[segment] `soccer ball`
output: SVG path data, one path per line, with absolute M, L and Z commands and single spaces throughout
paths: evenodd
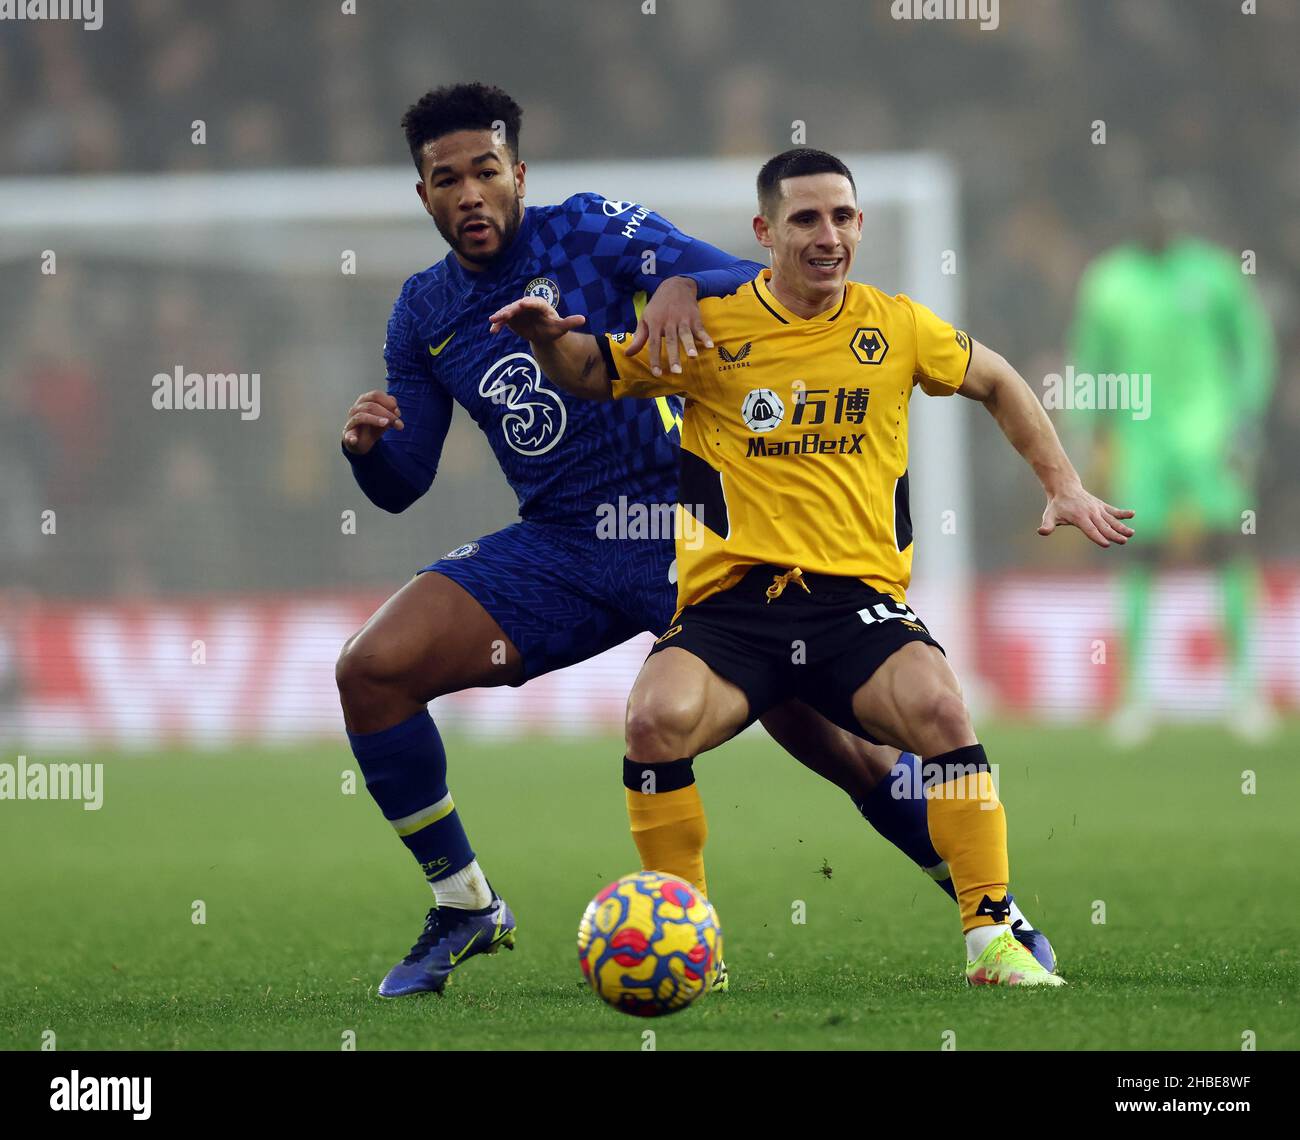
M 681 1010 L 712 988 L 722 953 L 722 937 L 715 909 L 698 891 L 682 879 L 657 872 L 640 872 L 622 877 L 605 887 L 588 905 L 578 928 L 579 966 L 595 993 L 614 1008 L 638 1016 L 661 1016 Z

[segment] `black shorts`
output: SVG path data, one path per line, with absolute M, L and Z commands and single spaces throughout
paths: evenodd
M 852 712 L 852 696 L 894 652 L 913 641 L 942 648 L 909 607 L 854 578 L 804 573 L 807 592 L 793 579 L 773 601 L 767 597 L 767 589 L 786 568 L 762 564 L 749 570 L 737 585 L 685 608 L 652 648 L 651 653 L 674 647 L 689 651 L 746 694 L 751 722 L 790 697 L 799 697 L 837 725 L 870 740 Z

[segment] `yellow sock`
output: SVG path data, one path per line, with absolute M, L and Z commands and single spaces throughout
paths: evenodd
M 963 772 L 959 769 L 954 778 L 926 787 L 928 825 L 932 844 L 950 870 L 960 910 L 963 933 L 979 926 L 1008 922 L 1008 910 L 1006 901 L 1009 869 L 1005 812 L 987 769 Z M 926 766 L 948 762 L 958 766 L 969 760 L 965 748 L 926 762 Z M 981 760 L 983 747 L 978 747 Z
M 704 810 L 697 786 L 693 783 L 675 790 L 647 794 L 625 787 L 627 807 L 632 834 L 641 858 L 642 869 L 669 873 L 686 880 L 707 897 L 703 852 L 708 833 Z

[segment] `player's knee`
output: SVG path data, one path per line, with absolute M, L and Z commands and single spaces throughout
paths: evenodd
M 924 709 L 922 716 L 939 742 L 939 746 L 947 750 L 963 747 L 973 742 L 974 736 L 968 711 L 960 694 L 947 689 L 937 689 L 923 697 Z
M 373 644 L 372 640 L 364 630 L 350 637 L 343 647 L 336 662 L 335 674 L 338 690 L 345 706 L 352 700 L 364 700 L 377 690 L 401 680 L 401 670 L 380 647 Z
M 336 686 L 345 703 L 350 696 L 354 695 L 362 680 L 365 668 L 364 661 L 355 646 L 360 635 L 353 634 L 344 644 L 336 661 L 335 670 Z
M 631 758 L 652 761 L 677 759 L 690 754 L 691 742 L 700 720 L 701 711 L 700 700 L 688 693 L 659 699 L 636 701 L 629 705 L 625 723 L 626 754 Z

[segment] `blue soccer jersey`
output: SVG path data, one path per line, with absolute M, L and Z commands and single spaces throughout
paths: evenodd
M 636 204 L 579 193 L 558 206 L 528 207 L 510 248 L 480 273 L 465 271 L 453 254 L 407 281 L 390 317 L 385 348 L 388 390 L 401 406 L 404 431 L 388 431 L 366 456 L 347 455 L 360 487 L 373 502 L 389 511 L 402 511 L 431 487 L 455 403 L 460 404 L 483 430 L 518 500 L 522 521 L 464 544 L 426 568 L 455 580 L 494 618 L 522 655 L 524 680 L 590 657 L 646 629 L 661 632 L 676 606 L 673 537 L 608 536 L 600 533 L 600 517 L 621 500 L 656 504 L 676 501 L 680 406 L 676 399 L 593 402 L 569 397 L 543 376 L 526 342 L 507 329 L 492 336 L 487 319 L 496 309 L 526 294 L 542 296 L 563 315 L 581 313 L 588 319 L 582 330 L 597 335 L 634 328 L 636 295 L 675 275 L 695 278 L 700 297 L 726 295 L 750 281 L 760 268 L 683 234 L 660 216 Z
M 737 288 L 756 267 L 686 235 L 645 207 L 584 192 L 556 206 L 528 207 L 512 244 L 484 271 L 467 272 L 453 254 L 407 280 L 389 321 L 385 349 L 388 389 L 402 408 L 405 431 L 389 431 L 365 458 L 349 456 L 363 491 L 384 509 L 401 510 L 425 492 L 434 476 L 454 403 L 462 406 L 484 432 L 519 503 L 521 519 L 593 527 L 597 508 L 622 496 L 648 502 L 674 502 L 680 405 L 676 398 L 595 402 L 573 398 L 559 390 L 541 372 L 527 342 L 507 329 L 491 335 L 487 318 L 498 308 L 525 295 L 542 296 L 563 315 L 584 314 L 591 334 L 629 330 L 636 324 L 634 296 L 677 274 L 696 277 L 702 296 Z

